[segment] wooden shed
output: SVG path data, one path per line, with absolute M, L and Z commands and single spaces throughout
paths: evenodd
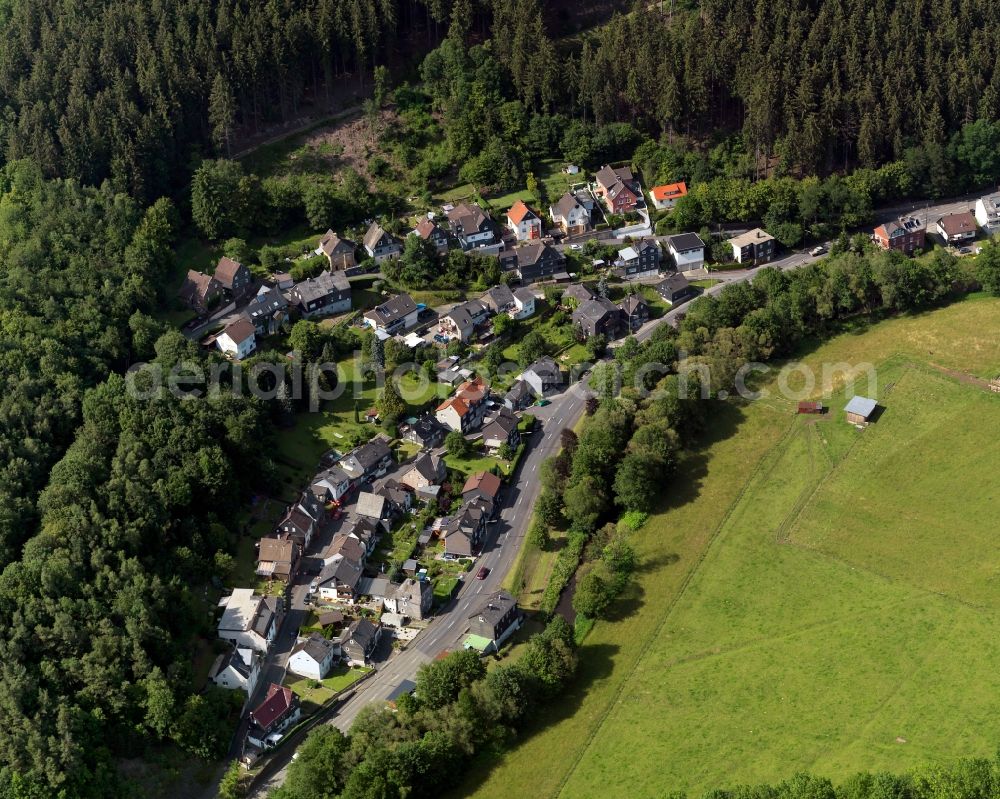
M 824 413 L 824 407 L 821 402 L 811 401 L 802 401 L 798 403 L 797 412 L 799 414 L 820 414 Z
M 854 396 L 850 401 L 845 408 L 846 418 L 849 423 L 860 426 L 866 426 L 876 410 L 877 404 L 876 400 L 860 396 Z

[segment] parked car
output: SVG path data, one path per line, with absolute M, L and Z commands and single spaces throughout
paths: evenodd
M 577 244 L 571 244 L 570 247 L 571 250 L 578 251 L 582 249 L 581 245 Z
M 490 571 L 486 566 L 480 568 L 476 575 L 476 579 L 481 580 L 485 580 L 488 575 Z
M 971 254 L 972 250 L 968 247 L 962 247 L 957 251 L 961 254 Z
M 535 405 L 539 407 L 544 407 L 552 403 L 551 401 L 545 398 L 541 398 L 535 402 Z
M 827 251 L 825 246 L 820 245 L 814 248 L 810 252 L 811 256 L 815 257 L 823 254 Z

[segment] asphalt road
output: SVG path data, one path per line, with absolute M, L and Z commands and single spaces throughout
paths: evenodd
M 361 708 L 369 704 L 384 701 L 403 680 L 413 679 L 421 665 L 432 660 L 440 653 L 458 648 L 468 629 L 468 619 L 485 595 L 498 590 L 511 567 L 525 537 L 540 488 L 538 470 L 543 461 L 557 452 L 561 428 L 574 426 L 583 412 L 588 390 L 584 383 L 578 383 L 554 398 L 549 406 L 531 409 L 543 425 L 533 435 L 530 445 L 521 461 L 516 478 L 507 488 L 500 520 L 490 529 L 483 552 L 456 597 L 406 649 L 396 653 L 378 667 L 378 673 L 341 707 L 330 723 L 347 732 Z M 936 205 L 900 206 L 877 216 L 881 222 L 905 212 L 932 224 L 941 215 L 967 210 L 972 206 L 969 197 Z M 717 294 L 730 284 L 751 279 L 757 269 L 712 272 L 711 278 L 722 281 L 707 289 L 704 294 Z M 792 253 L 767 265 L 787 272 L 821 259 L 804 250 Z M 646 340 L 658 326 L 666 323 L 675 324 L 685 311 L 685 304 L 644 325 L 635 335 L 640 342 Z M 288 763 L 274 777 L 250 795 L 255 799 L 263 799 L 267 791 L 283 783 Z M 486 580 L 476 580 L 473 575 L 483 565 L 491 570 Z M 281 750 L 276 756 L 290 760 L 293 752 Z

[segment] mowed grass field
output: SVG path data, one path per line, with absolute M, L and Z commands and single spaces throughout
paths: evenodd
M 986 377 L 1000 373 L 1000 300 L 974 298 L 941 310 L 864 327 L 817 346 L 801 359 L 807 364 L 872 362 L 878 366 L 877 397 L 886 410 L 876 424 L 860 432 L 843 421 L 844 387 L 828 400 L 834 411 L 822 421 L 794 415 L 794 402 L 776 396 L 743 406 L 713 403 L 709 437 L 665 490 L 665 507 L 633 538 L 644 564 L 619 621 L 597 624 L 581 649 L 579 683 L 559 705 L 540 710 L 538 724 L 510 754 L 484 761 L 460 793 L 480 797 L 657 797 L 674 790 L 694 795 L 736 783 L 777 781 L 803 769 L 840 781 L 858 770 L 900 770 L 924 763 L 995 752 L 1000 741 L 1000 601 L 998 549 L 991 543 L 997 495 L 994 476 L 1000 468 L 1000 398 L 941 370 Z

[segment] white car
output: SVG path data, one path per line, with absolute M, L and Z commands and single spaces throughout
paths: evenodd
M 814 257 L 824 254 L 827 251 L 825 246 L 820 245 L 814 248 L 810 251 L 810 255 Z
M 581 245 L 577 244 L 571 244 L 570 247 L 571 250 L 578 251 L 582 249 Z

